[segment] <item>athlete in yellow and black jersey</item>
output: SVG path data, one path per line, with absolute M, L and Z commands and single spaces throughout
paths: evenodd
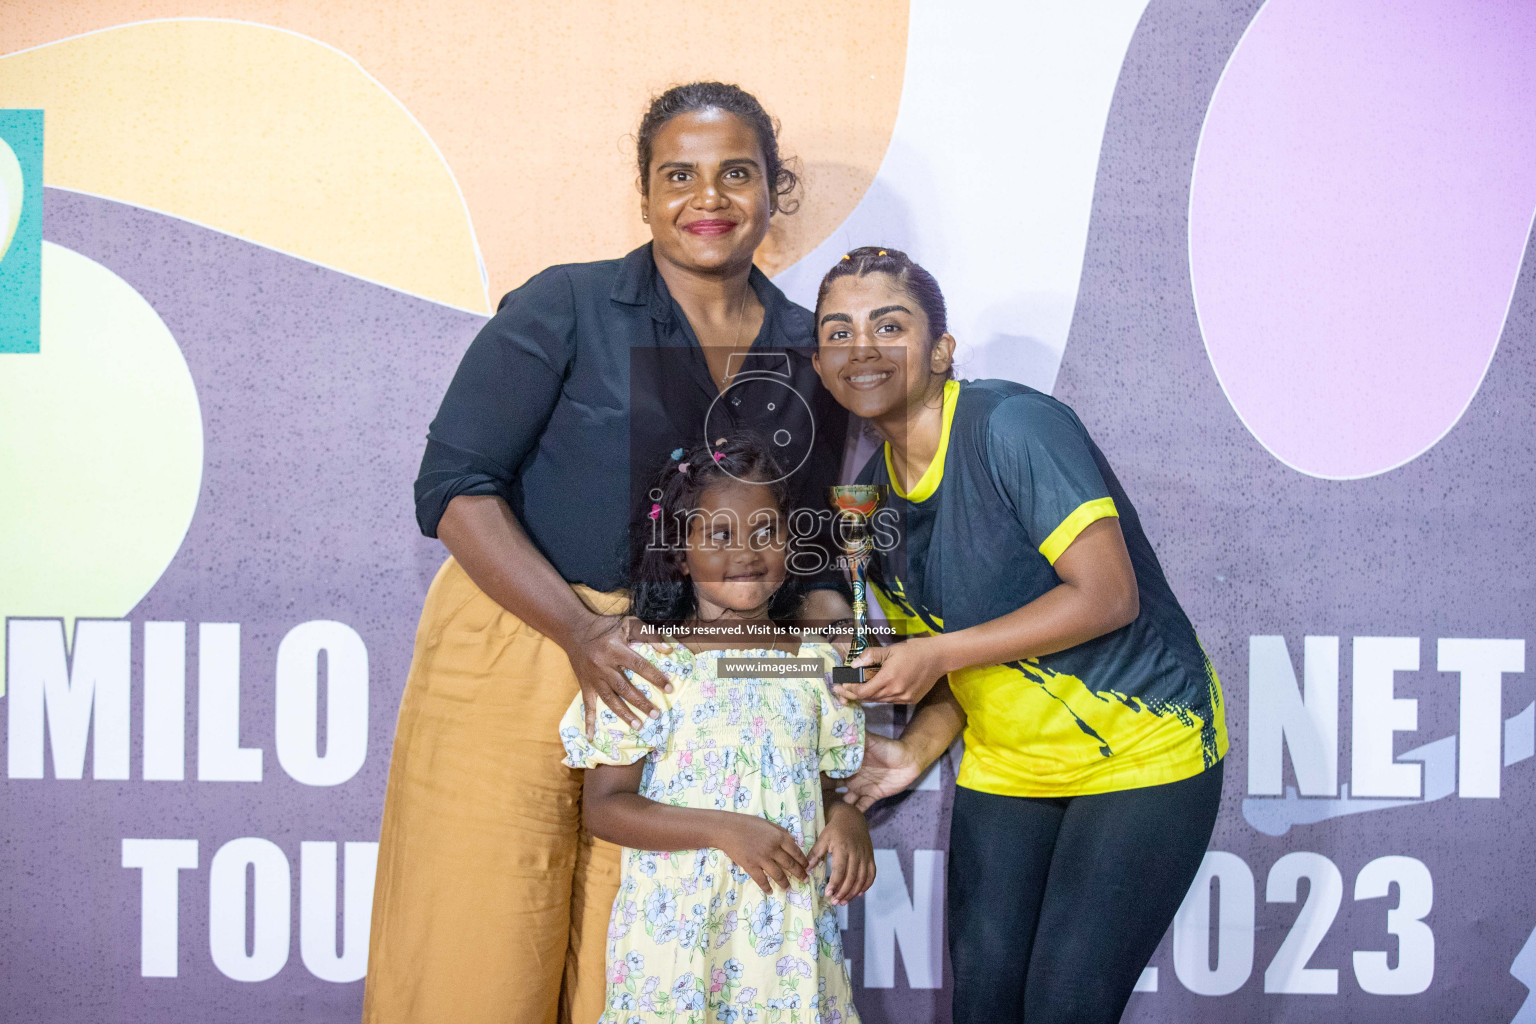
M 878 555 L 874 589 L 888 619 L 908 634 L 965 629 L 1021 607 L 1060 584 L 1052 565 L 1085 528 L 1101 518 L 1118 516 L 1140 594 L 1139 614 L 1125 627 L 1058 653 L 950 673 L 950 685 L 967 717 L 959 785 L 982 792 L 1012 796 L 1075 796 L 1171 782 L 1198 774 L 1224 756 L 1228 747 L 1220 685 L 1165 577 L 1128 498 L 1073 411 L 1055 399 L 1012 381 L 949 381 L 944 385 L 941 435 L 936 456 L 909 492 L 903 492 L 891 469 L 889 445 L 874 455 L 858 482 L 888 484 L 904 545 Z
M 817 300 L 817 371 L 836 401 L 871 424 L 886 442 L 859 480 L 889 486 L 897 522 L 880 524 L 875 535 L 900 541 L 876 556 L 871 582 L 889 617 L 913 638 L 863 652 L 853 663 L 874 669 L 872 679 L 837 688 L 845 698 L 918 704 L 900 738 L 869 736 L 863 766 L 848 782 L 848 799 L 863 806 L 910 786 L 964 729 L 965 752 L 954 793 L 946 892 L 955 1024 L 1114 1024 L 1199 868 L 1219 809 L 1227 741 L 1221 690 L 1191 625 L 1172 593 L 1129 499 L 1074 412 L 1051 397 L 1010 381 L 950 381 L 955 339 L 947 333 L 945 302 L 933 277 L 898 251 L 867 247 L 851 251 L 825 276 Z

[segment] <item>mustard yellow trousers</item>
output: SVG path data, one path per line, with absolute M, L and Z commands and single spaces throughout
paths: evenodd
M 557 724 L 579 688 L 564 650 L 489 599 L 450 558 L 434 578 L 425 603 L 399 716 L 383 812 L 363 1016 L 366 1024 L 595 1024 L 603 1009 L 606 927 L 619 880 L 619 848 L 587 834 L 581 827 L 581 772 L 564 766 Z M 622 611 L 626 595 L 573 588 L 595 612 Z

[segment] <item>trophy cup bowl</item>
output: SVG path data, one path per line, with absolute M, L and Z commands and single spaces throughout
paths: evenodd
M 837 512 L 846 512 L 855 514 L 862 520 L 866 520 L 885 502 L 888 489 L 886 485 L 867 484 L 837 485 L 828 487 L 828 501 Z
M 852 660 L 867 647 L 868 613 L 866 578 L 866 565 L 874 550 L 869 520 L 887 499 L 888 489 L 886 485 L 872 484 L 832 485 L 827 492 L 828 502 L 838 515 L 833 527 L 841 548 L 852 566 L 851 582 L 853 597 L 854 633 L 847 660 Z M 865 681 L 864 669 L 845 665 L 832 668 L 833 685 L 857 684 Z M 850 521 L 856 525 L 850 532 L 844 528 Z

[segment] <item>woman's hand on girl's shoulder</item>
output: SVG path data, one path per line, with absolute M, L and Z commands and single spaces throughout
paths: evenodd
M 814 868 L 824 859 L 830 859 L 829 879 L 824 895 L 833 905 L 845 905 L 869 889 L 876 876 L 872 842 L 864 813 L 848 803 L 833 801 L 826 807 L 826 824 L 809 854 L 809 867 Z
M 662 671 L 629 646 L 623 620 L 614 616 L 595 616 L 590 626 L 565 648 L 581 689 L 585 711 L 586 734 L 589 739 L 594 733 L 599 704 L 607 706 L 622 720 L 639 730 L 644 717 L 657 718 L 660 713 L 625 673 L 634 673 L 666 692 L 673 690 L 670 681 Z

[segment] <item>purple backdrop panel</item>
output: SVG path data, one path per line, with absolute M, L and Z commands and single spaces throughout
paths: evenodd
M 1320 479 L 1287 468 L 1246 429 L 1212 367 L 1191 288 L 1186 200 L 1205 114 L 1223 68 L 1257 6 L 1163 3 L 1148 8 L 1122 71 L 1102 153 L 1082 288 L 1057 388 L 1099 441 L 1142 512 L 1149 536 L 1224 680 L 1232 742 L 1223 805 L 1207 869 L 1152 964 L 1126 1020 L 1510 1021 L 1523 1006 L 1536 973 L 1515 964 L 1536 926 L 1536 894 L 1527 849 L 1533 810 L 1532 683 L 1525 673 L 1494 674 L 1491 688 L 1470 682 L 1456 640 L 1493 652 L 1501 639 L 1523 646 L 1536 610 L 1531 505 L 1536 426 L 1536 264 L 1528 238 L 1485 267 L 1503 279 L 1504 299 L 1484 328 L 1495 332 L 1509 302 L 1503 334 L 1478 341 L 1489 371 L 1475 400 L 1438 445 L 1394 471 L 1350 482 Z M 1333 414 L 1293 371 L 1272 367 L 1264 384 L 1301 418 Z M 1267 253 L 1236 252 L 1233 293 L 1265 308 Z M 1385 350 L 1359 364 L 1362 381 L 1402 380 L 1406 358 Z M 1395 321 L 1349 311 L 1361 338 L 1392 339 Z M 1411 796 L 1382 795 L 1383 779 L 1401 779 L 1404 768 Z M 1466 5 L 1487 21 L 1509 5 Z
M 199 507 L 184 544 L 162 578 L 132 613 L 134 655 L 130 782 L 100 781 L 10 780 L 0 790 L 0 817 L 26 831 L 7 829 L 0 911 L 16 941 L 4 953 L 4 1015 L 15 1020 L 356 1020 L 362 985 L 321 981 L 301 963 L 301 842 L 375 842 L 396 712 L 422 596 L 443 550 L 415 530 L 411 490 L 424 432 L 459 355 L 483 319 L 413 298 L 165 216 L 91 197 L 47 191 L 46 237 L 110 268 L 146 297 L 176 337 L 199 390 L 207 451 Z M 274 671 L 278 645 L 293 627 L 316 620 L 344 622 L 366 645 L 369 681 L 367 755 L 360 771 L 340 786 L 303 785 L 284 772 L 275 749 Z M 232 981 L 210 956 L 210 866 L 218 850 L 241 836 L 274 842 L 291 867 L 287 898 L 293 950 L 271 981 Z M 259 751 L 261 782 L 198 781 L 200 623 L 238 623 L 239 744 Z M 185 782 L 142 780 L 142 623 L 185 622 L 187 682 Z M 140 870 L 124 869 L 123 839 L 196 839 L 197 868 L 179 872 L 179 977 L 140 978 Z
M 1204 337 L 1220 381 L 1243 422 L 1277 458 L 1309 474 L 1344 479 L 1382 472 L 1417 456 L 1447 433 L 1474 397 L 1499 337 L 1536 203 L 1536 7 L 1522 2 L 1272 0 L 1256 15 L 1226 67 L 1208 109 L 1194 169 L 1189 208 L 1191 273 Z
M 48 190 L 47 238 L 107 266 L 147 299 L 177 338 L 198 390 L 207 447 L 200 499 L 187 539 L 162 577 L 121 626 L 131 646 L 128 780 L 99 779 L 59 779 L 50 758 L 42 779 L 8 778 L 0 788 L 0 818 L 18 824 L 0 854 L 0 915 L 28 940 L 7 950 L 0 979 L 4 1019 L 158 1021 L 183 1019 L 350 1021 L 358 1018 L 373 856 L 397 708 L 422 597 L 445 552 L 417 532 L 410 493 L 426 427 L 460 355 L 484 318 L 442 308 L 176 219 L 99 198 Z M 935 783 L 880 815 L 875 834 L 883 871 L 873 912 L 861 900 L 848 910 L 846 942 L 867 1020 L 948 1019 L 942 934 L 947 792 Z M 146 719 L 165 717 L 146 708 L 146 647 L 167 644 L 184 663 L 183 757 L 167 778 L 144 778 Z M 319 640 L 327 642 L 318 695 L 298 718 L 283 713 L 282 651 L 307 639 L 310 666 Z M 359 715 L 366 723 L 361 768 L 330 784 L 290 755 L 296 734 L 324 759 Z M 342 677 L 361 671 L 362 686 L 346 689 Z
M 1526 631 L 1536 611 L 1536 557 L 1529 540 L 1536 477 L 1536 262 L 1531 253 L 1535 23 L 1528 3 L 1368 2 L 1152 0 L 1129 49 L 1104 138 L 1080 296 L 1056 390 L 1079 412 L 1118 470 L 1224 681 L 1232 743 L 1223 810 L 1203 875 L 1133 1000 L 1127 1021 L 1515 1020 L 1536 981 L 1536 886 L 1528 850 L 1536 754 L 1536 690 L 1524 669 Z M 395 716 L 421 598 L 444 552 L 415 531 L 410 492 L 425 428 L 463 349 L 484 319 L 415 299 L 178 220 L 58 189 L 46 194 L 46 238 L 104 264 L 145 296 L 180 344 L 202 404 L 206 452 L 199 508 L 180 553 L 131 616 L 130 779 L 18 779 L 0 784 L 0 913 L 14 938 L 0 959 L 0 1018 L 8 1020 L 356 1020 L 358 946 Z M 875 818 L 882 878 L 849 912 L 845 933 L 859 1004 L 868 1022 L 949 1020 L 942 909 L 951 769 Z M 294 758 L 278 655 L 329 644 L 309 726 L 318 752 L 343 743 L 331 704 L 367 721 L 360 769 L 328 781 Z M 144 780 L 144 650 L 150 634 L 186 654 L 182 779 Z M 363 698 L 343 684 L 365 666 Z

